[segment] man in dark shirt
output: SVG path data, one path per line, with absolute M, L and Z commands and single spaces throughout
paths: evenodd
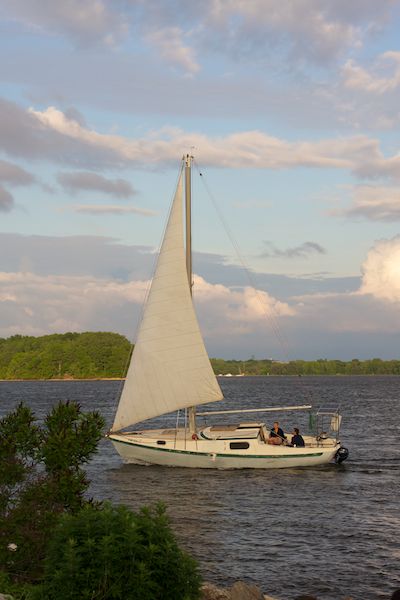
M 298 428 L 294 428 L 294 434 L 292 437 L 291 441 L 291 445 L 297 447 L 304 447 L 305 445 L 305 443 L 303 437 L 300 435 L 299 430 Z

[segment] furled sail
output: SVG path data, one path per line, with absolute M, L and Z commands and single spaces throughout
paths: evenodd
M 176 191 L 156 268 L 124 387 L 121 396 L 112 430 L 116 431 L 150 418 L 179 409 L 220 400 L 223 396 L 212 369 L 204 345 L 193 306 L 187 275 L 183 229 L 182 174 Z

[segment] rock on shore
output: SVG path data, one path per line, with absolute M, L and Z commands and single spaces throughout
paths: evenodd
M 220 588 L 212 584 L 208 583 L 203 584 L 201 600 L 277 600 L 276 598 L 263 594 L 257 586 L 238 581 L 234 583 L 231 588 Z

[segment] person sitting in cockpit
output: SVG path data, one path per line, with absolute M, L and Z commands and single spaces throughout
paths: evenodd
M 271 429 L 268 441 L 269 444 L 278 445 L 283 443 L 287 439 L 283 431 L 279 426 L 279 422 L 274 422 L 273 428 Z
M 292 437 L 291 441 L 291 445 L 295 447 L 304 447 L 305 445 L 305 443 L 303 437 L 300 435 L 299 430 L 298 428 L 294 428 L 294 434 Z

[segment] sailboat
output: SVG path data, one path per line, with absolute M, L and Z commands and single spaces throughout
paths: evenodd
M 176 467 L 224 469 L 245 468 L 274 468 L 321 465 L 333 461 L 340 462 L 347 457 L 347 450 L 340 445 L 339 436 L 341 417 L 338 410 L 319 412 L 316 417 L 318 431 L 314 435 L 304 436 L 305 447 L 292 446 L 283 439 L 272 445 L 269 431 L 262 420 L 199 426 L 199 417 L 248 413 L 258 414 L 277 410 L 273 407 L 201 412 L 197 412 L 197 406 L 223 400 L 223 395 L 211 366 L 199 327 L 192 300 L 191 203 L 191 170 L 193 157 L 186 155 L 183 159 L 178 182 L 157 263 L 113 425 L 107 435 L 125 462 Z M 157 429 L 138 429 L 137 425 L 143 421 L 182 409 L 187 410 L 188 418 L 182 426 Z M 280 407 L 278 410 L 312 410 L 311 405 Z M 185 199 L 185 220 L 182 200 Z M 186 182 L 183 196 L 183 178 Z M 283 438 L 290 439 L 285 433 Z

